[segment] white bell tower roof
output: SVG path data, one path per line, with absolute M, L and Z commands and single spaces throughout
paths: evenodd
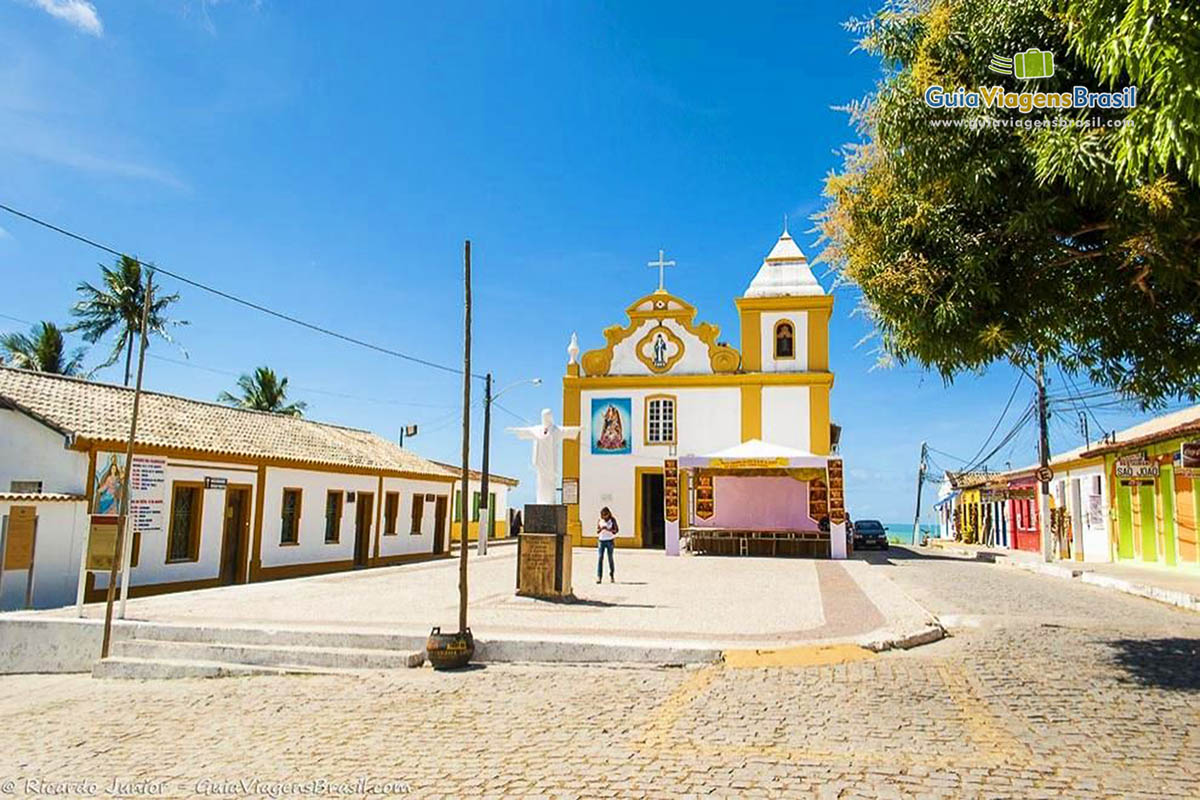
M 825 295 L 824 290 L 814 276 L 805 256 L 788 232 L 785 224 L 784 231 L 763 262 L 759 270 L 744 294 L 745 298 Z

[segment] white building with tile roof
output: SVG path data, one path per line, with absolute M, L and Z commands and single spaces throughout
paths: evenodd
M 422 457 L 370 432 L 283 415 L 246 410 L 154 392 L 142 392 L 134 454 L 131 523 L 134 544 L 130 587 L 133 595 L 199 588 L 394 564 L 448 552 L 458 470 Z M 5 525 L 34 511 L 37 517 L 31 606 L 61 606 L 75 600 L 79 566 L 92 516 L 117 513 L 134 390 L 124 387 L 0 367 L 0 493 L 0 516 Z M 23 607 L 30 571 L 7 568 L 0 571 L 0 608 Z M 98 599 L 108 576 L 99 570 L 87 578 L 87 599 Z M 493 475 L 490 485 L 500 487 L 497 517 L 505 519 L 504 494 L 515 480 Z M 470 487 L 478 494 L 477 472 Z

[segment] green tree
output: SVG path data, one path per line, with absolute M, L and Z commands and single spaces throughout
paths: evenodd
M 845 148 L 843 166 L 826 180 L 827 205 L 817 217 L 825 260 L 861 289 L 865 310 L 876 326 L 884 360 L 919 362 L 949 379 L 1003 359 L 1024 365 L 1039 355 L 1151 405 L 1175 395 L 1200 392 L 1200 10 L 1179 0 L 894 0 L 869 19 L 848 22 L 862 49 L 882 59 L 883 76 L 868 97 L 847 107 L 861 140 Z M 1137 107 L 1130 109 L 1049 109 L 929 108 L 924 93 L 935 84 L 948 91 L 1000 85 L 1007 91 L 1069 92 L 1076 84 L 1101 92 L 1137 86 Z M 1021 81 L 987 71 L 992 55 L 1011 56 L 1033 47 L 1053 52 L 1056 70 L 1050 78 Z
M 295 417 L 302 416 L 307 404 L 303 402 L 287 403 L 287 377 L 279 378 L 273 370 L 265 366 L 260 366 L 251 374 L 242 374 L 237 381 L 241 396 L 222 391 L 217 400 L 224 404 L 249 409 L 272 412 Z
M 0 336 L 0 347 L 5 353 L 5 360 L 14 367 L 54 374 L 73 376 L 81 374 L 84 348 L 78 348 L 70 353 L 66 352 L 63 333 L 54 323 L 44 321 L 34 325 L 29 335 L 14 332 Z
M 124 385 L 130 382 L 133 349 L 140 330 L 145 288 L 140 261 L 128 256 L 120 256 L 111 268 L 101 264 L 102 286 L 98 288 L 87 282 L 80 283 L 76 289 L 82 298 L 72 307 L 72 314 L 79 320 L 66 329 L 81 332 L 86 342 L 95 343 L 115 331 L 114 345 L 109 358 L 96 369 L 112 366 L 125 352 Z M 165 294 L 155 291 L 148 318 L 148 331 L 169 342 L 174 342 L 168 332 L 168 328 L 189 324 L 185 321 L 169 319 L 166 315 L 168 308 L 179 300 L 179 294 Z

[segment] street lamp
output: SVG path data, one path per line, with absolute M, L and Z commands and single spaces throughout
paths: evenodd
M 485 375 L 484 418 L 480 510 L 478 544 L 478 555 L 487 555 L 487 539 L 491 523 L 491 513 L 489 497 L 489 460 L 490 438 L 490 415 L 492 403 L 510 389 L 526 384 L 541 385 L 541 378 L 524 379 L 511 384 L 493 395 L 492 390 L 492 376 L 490 372 Z M 467 547 L 467 532 L 468 526 L 466 508 L 469 487 L 463 487 L 460 506 L 462 515 L 462 546 Z

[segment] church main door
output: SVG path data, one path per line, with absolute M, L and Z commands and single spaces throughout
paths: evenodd
M 662 473 L 642 473 L 640 478 L 641 513 L 640 526 L 641 539 L 643 547 L 661 549 L 665 549 L 664 484 L 664 479 Z

